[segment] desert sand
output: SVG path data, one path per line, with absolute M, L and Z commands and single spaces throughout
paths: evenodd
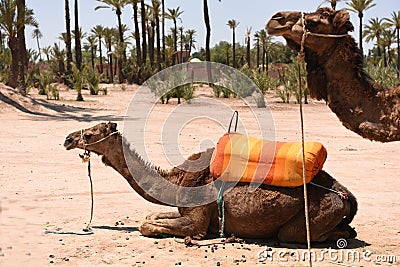
M 101 163 L 99 156 L 92 155 L 91 160 L 94 189 L 93 235 L 69 235 L 45 234 L 45 230 L 81 231 L 88 222 L 90 214 L 90 190 L 86 164 L 81 163 L 77 150 L 66 151 L 63 146 L 64 138 L 70 133 L 102 122 L 113 121 L 122 129 L 125 111 L 138 86 L 128 86 L 123 91 L 120 86 L 102 85 L 108 87 L 108 95 L 89 96 L 87 91 L 83 92 L 85 102 L 74 102 L 76 92 L 61 89 L 59 101 L 48 101 L 35 90 L 31 90 L 29 98 L 21 97 L 1 85 L 0 114 L 2 127 L 0 134 L 0 266 L 176 266 L 252 266 L 257 265 L 280 266 L 307 266 L 307 261 L 294 261 L 288 254 L 294 251 L 303 252 L 304 245 L 280 244 L 273 240 L 247 240 L 243 243 L 222 244 L 221 238 L 201 240 L 200 246 L 186 247 L 180 238 L 169 237 L 157 239 L 143 237 L 138 230 L 141 221 L 151 212 L 174 210 L 148 203 L 132 190 L 124 179 L 117 172 Z M 400 161 L 400 142 L 382 144 L 365 140 L 344 128 L 341 123 L 323 102 L 313 101 L 304 106 L 306 140 L 323 142 L 329 152 L 324 169 L 352 191 L 358 200 L 359 210 L 352 224 L 358 234 L 357 239 L 348 241 L 348 248 L 338 251 L 360 253 L 361 259 L 348 260 L 326 254 L 324 260 L 314 262 L 314 266 L 351 266 L 400 265 L 400 199 L 399 195 Z M 275 122 L 277 141 L 300 141 L 299 104 L 283 104 L 271 93 L 266 97 Z M 152 163 L 167 168 L 171 166 L 163 156 L 160 129 L 164 118 L 177 107 L 175 98 L 167 105 L 157 104 L 152 111 L 146 136 L 146 142 Z M 179 141 L 179 147 L 184 157 L 198 151 L 204 138 L 216 141 L 225 129 L 206 120 L 198 120 L 181 130 Z M 249 109 L 238 99 L 214 99 L 239 111 L 247 126 L 252 124 Z M 262 261 L 258 260 L 258 253 L 266 247 L 277 251 L 282 250 L 287 252 L 283 261 L 276 256 Z M 317 255 L 330 247 L 335 250 L 336 242 L 314 245 Z M 206 88 L 200 88 L 200 95 L 212 97 Z M 250 133 L 257 134 L 253 127 L 248 126 Z M 223 118 L 223 122 L 229 123 L 229 118 Z M 369 253 L 365 259 L 362 253 Z

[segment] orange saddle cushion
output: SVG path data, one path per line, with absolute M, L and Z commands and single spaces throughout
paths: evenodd
M 277 186 L 291 187 L 303 185 L 302 150 L 301 142 L 276 142 L 248 136 L 236 133 L 227 133 L 220 138 L 212 157 L 210 167 L 210 171 L 214 178 L 219 178 L 223 181 L 238 182 L 245 182 L 262 183 Z M 305 142 L 305 150 L 306 182 L 309 183 L 313 178 L 322 168 L 327 156 L 327 152 L 325 148 L 321 143 L 315 142 Z

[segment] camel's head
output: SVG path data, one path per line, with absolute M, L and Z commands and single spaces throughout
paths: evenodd
M 345 10 L 338 10 L 338 11 L 328 8 L 319 8 L 316 12 L 304 14 L 305 26 L 307 32 L 328 35 L 342 35 L 354 30 L 354 28 L 349 19 L 350 19 L 349 13 Z M 266 25 L 266 29 L 270 35 L 277 36 L 283 36 L 286 40 L 289 47 L 298 51 L 300 50 L 301 42 L 303 34 L 303 27 L 302 12 L 277 12 Z M 334 45 L 337 38 L 325 38 L 320 36 L 308 35 L 305 41 L 304 47 L 315 52 L 320 52 L 327 49 L 331 46 Z
M 63 146 L 68 150 L 78 148 L 84 149 L 85 144 L 92 144 L 100 140 L 109 136 L 117 131 L 117 123 L 107 122 L 109 123 L 101 123 L 90 128 L 77 131 L 72 133 L 67 136 Z

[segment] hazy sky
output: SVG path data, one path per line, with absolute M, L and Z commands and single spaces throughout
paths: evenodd
M 227 25 L 227 20 L 234 19 L 240 23 L 236 31 L 236 41 L 243 44 L 245 33 L 247 28 L 252 28 L 252 35 L 257 31 L 264 28 L 265 24 L 270 17 L 278 11 L 288 10 L 309 12 L 315 10 L 324 0 L 271 0 L 222 0 L 221 2 L 217 0 L 208 0 L 212 32 L 211 41 L 212 46 L 222 40 L 231 41 L 231 31 Z M 61 32 L 65 32 L 64 0 L 27 0 L 26 3 L 28 7 L 33 9 L 40 26 L 43 37 L 40 41 L 41 47 L 52 45 L 56 42 L 64 45 L 58 38 Z M 204 47 L 205 31 L 202 6 L 203 0 L 165 0 L 166 8 L 175 8 L 179 6 L 183 13 L 181 18 L 184 29 L 196 29 L 196 33 L 197 47 Z M 94 9 L 99 3 L 95 0 L 79 0 L 80 20 L 80 24 L 85 32 L 89 32 L 92 27 L 98 24 L 111 27 L 117 25 L 117 19 L 115 13 L 110 9 L 101 9 L 95 12 Z M 375 0 L 376 6 L 365 12 L 364 23 L 365 25 L 371 17 L 390 17 L 392 12 L 400 10 L 400 0 Z M 133 28 L 132 13 L 132 8 L 130 4 L 123 11 L 123 22 L 132 30 Z M 36 49 L 36 41 L 31 38 L 32 28 L 27 27 L 27 47 Z M 351 18 L 356 30 L 353 35 L 358 37 L 358 18 L 355 13 L 351 13 Z M 73 9 L 74 1 L 70 0 L 71 18 L 71 27 L 74 28 L 73 19 Z M 347 7 L 343 2 L 339 2 L 337 8 L 338 9 Z M 166 30 L 172 27 L 172 23 L 167 20 Z M 178 21 L 179 27 L 182 23 Z M 366 45 L 367 49 L 371 45 Z

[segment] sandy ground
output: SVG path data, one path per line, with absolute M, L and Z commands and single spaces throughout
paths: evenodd
M 95 226 L 93 235 L 67 235 L 45 234 L 45 230 L 80 231 L 90 219 L 90 190 L 87 174 L 87 166 L 81 163 L 76 150 L 66 151 L 63 147 L 64 138 L 71 132 L 106 121 L 117 121 L 121 129 L 125 112 L 131 98 L 137 87 L 129 85 L 124 92 L 119 86 L 109 86 L 107 95 L 91 96 L 84 92 L 85 102 L 79 103 L 73 101 L 76 92 L 61 90 L 61 101 L 47 101 L 34 90 L 30 94 L 33 99 L 19 97 L 2 86 L 1 91 L 17 108 L 0 101 L 1 132 L 0 137 L 0 266 L 148 266 L 249 266 L 260 265 L 307 266 L 307 261 L 294 262 L 295 254 L 289 257 L 290 252 L 302 252 L 302 246 L 279 244 L 273 241 L 263 242 L 247 241 L 243 244 L 220 244 L 221 239 L 203 240 L 200 247 L 185 247 L 181 240 L 172 238 L 152 239 L 141 236 L 137 228 L 148 213 L 170 209 L 148 203 L 132 190 L 121 176 L 109 167 L 105 167 L 97 156 L 92 156 L 92 174 L 94 181 L 95 201 L 93 225 Z M 345 129 L 323 102 L 314 102 L 304 107 L 306 132 L 306 139 L 322 142 L 328 148 L 328 158 L 324 169 L 350 189 L 358 199 L 359 211 L 352 224 L 358 232 L 357 240 L 348 240 L 348 248 L 325 255 L 323 261 L 314 262 L 314 266 L 355 266 L 400 265 L 400 201 L 398 183 L 400 168 L 400 142 L 385 144 L 367 141 Z M 268 104 L 271 108 L 275 123 L 277 140 L 300 141 L 298 104 L 279 104 L 276 98 L 268 97 Z M 221 127 L 206 120 L 199 120 L 182 129 L 178 145 L 184 155 L 197 152 L 204 137 L 216 141 L 223 131 Z M 166 106 L 159 104 L 153 109 L 146 137 L 152 162 L 163 167 L 170 167 L 163 156 L 160 135 L 161 124 L 164 118 L 177 107 L 174 102 Z M 240 111 L 241 116 L 250 126 L 253 120 L 248 108 L 238 99 L 217 100 Z M 258 253 L 266 245 L 277 252 L 284 251 L 287 262 L 280 261 L 275 253 L 273 260 L 258 261 Z M 330 247 L 336 248 L 336 243 L 324 244 L 315 250 L 318 256 Z M 340 258 L 346 252 L 359 253 L 361 260 Z M 256 134 L 254 127 L 248 126 L 250 132 Z

